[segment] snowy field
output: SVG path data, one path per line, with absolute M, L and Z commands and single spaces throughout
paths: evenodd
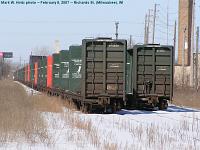
M 48 125 L 49 140 L 42 143 L 38 143 L 31 145 L 25 142 L 17 143 L 10 143 L 1 147 L 0 149 L 42 149 L 52 149 L 83 150 L 100 150 L 152 150 L 196 150 L 200 149 L 200 111 L 198 110 L 170 105 L 166 111 L 150 111 L 128 110 L 122 110 L 114 114 L 84 114 L 78 111 L 74 111 L 63 107 L 63 112 L 59 113 L 41 112 L 41 114 Z M 31 90 L 31 89 L 24 86 L 25 90 L 30 94 L 30 92 L 37 94 L 37 92 Z

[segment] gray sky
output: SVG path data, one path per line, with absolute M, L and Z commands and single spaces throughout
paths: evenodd
M 54 53 L 54 40 L 60 40 L 61 49 L 68 49 L 69 46 L 75 44 L 81 44 L 81 40 L 86 37 L 90 37 L 105 36 L 114 37 L 115 29 L 114 22 L 119 20 L 119 37 L 128 39 L 131 34 L 135 43 L 142 43 L 144 34 L 144 18 L 149 9 L 153 9 L 155 3 L 160 4 L 158 7 L 156 29 L 156 43 L 166 44 L 167 30 L 166 20 L 167 16 L 167 6 L 168 0 L 124 0 L 124 5 L 0 5 L 0 45 L 1 51 L 14 51 L 14 62 L 19 62 L 20 55 L 23 60 L 28 61 L 28 57 L 35 47 L 47 47 Z M 169 44 L 173 44 L 173 40 L 174 21 L 177 20 L 178 12 L 178 0 L 169 0 Z M 199 16 L 197 22 L 199 25 Z M 197 11 L 199 12 L 199 6 Z

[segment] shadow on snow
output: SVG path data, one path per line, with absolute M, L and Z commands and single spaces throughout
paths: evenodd
M 167 110 L 161 111 L 159 110 L 155 111 L 139 110 L 128 110 L 122 109 L 122 110 L 117 112 L 116 114 L 121 115 L 132 115 L 147 114 L 166 114 L 168 112 L 200 112 L 200 110 L 189 108 L 179 107 L 181 106 L 170 105 Z

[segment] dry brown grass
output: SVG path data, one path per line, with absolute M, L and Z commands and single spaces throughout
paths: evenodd
M 106 143 L 105 141 L 104 145 L 104 149 L 107 150 L 118 150 L 119 149 L 119 145 L 116 143 Z
M 200 92 L 198 91 L 196 91 L 190 88 L 175 88 L 174 92 L 173 103 L 173 104 L 181 106 L 186 106 L 194 108 L 200 108 Z
M 50 112 L 59 113 L 63 111 L 63 101 L 61 99 L 54 97 L 50 97 L 46 95 L 42 94 L 40 95 L 31 96 L 30 98 L 34 105 L 34 107 L 37 111 L 46 112 Z
M 37 106 L 36 99 L 32 100 L 27 94 L 23 88 L 23 87 L 12 81 L 4 80 L 5 81 L 0 81 L 0 138 L 0 144 L 3 144 L 9 142 L 20 142 L 21 140 L 31 144 L 37 143 L 39 142 L 49 144 L 49 140 L 47 128 L 45 123 L 39 112 L 36 111 L 35 106 Z
M 96 147 L 100 147 L 100 142 L 99 137 L 97 133 L 97 129 L 92 125 L 91 121 L 83 118 L 81 116 L 76 110 L 76 107 L 71 103 L 62 100 L 56 97 L 49 97 L 43 94 L 32 96 L 28 96 L 26 92 L 22 86 L 18 84 L 11 81 L 0 81 L 0 145 L 10 142 L 15 142 L 26 141 L 31 144 L 40 143 L 40 142 L 45 144 L 48 146 L 54 146 L 56 142 L 54 141 L 59 137 L 53 137 L 59 133 L 55 133 L 53 136 L 49 134 L 46 120 L 41 116 L 42 112 L 47 112 L 59 113 L 63 117 L 54 118 L 52 122 L 52 117 L 50 117 L 51 126 L 55 129 L 59 129 L 57 132 L 60 130 L 61 134 L 65 128 L 70 126 L 72 130 L 66 136 L 78 144 L 86 138 L 90 139 L 92 145 Z M 106 147 L 114 147 L 108 143 L 107 143 Z M 74 133 L 75 130 L 79 130 L 81 133 Z M 68 107 L 63 112 L 63 106 Z M 65 123 L 62 127 L 62 122 L 63 120 Z

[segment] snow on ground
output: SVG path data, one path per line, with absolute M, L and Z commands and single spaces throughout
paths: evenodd
M 77 149 L 92 150 L 96 149 L 121 150 L 125 149 L 130 150 L 171 150 L 169 149 L 178 150 L 186 149 L 195 150 L 200 149 L 200 111 L 192 108 L 186 108 L 170 105 L 166 111 L 151 111 L 129 110 L 122 110 L 114 114 L 83 114 L 77 111 L 71 111 L 65 107 L 63 113 L 53 113 L 43 112 L 42 114 L 48 125 L 48 132 L 52 143 L 48 145 L 38 144 L 31 146 L 31 149 L 63 149 L 72 150 Z M 22 143 L 20 148 L 25 149 Z M 26 86 L 25 89 L 29 89 Z M 14 146 L 8 147 L 13 148 Z
M 37 91 L 21 83 L 17 81 L 15 81 L 16 83 L 21 85 L 27 93 L 29 95 L 36 95 L 41 93 Z
M 200 111 L 186 108 L 183 108 L 171 105 L 167 111 L 145 111 L 131 110 L 133 111 L 125 110 L 120 111 L 116 114 L 106 115 L 98 115 L 94 114 L 88 115 L 81 115 L 82 117 L 90 120 L 97 130 L 100 137 L 99 139 L 105 140 L 111 143 L 114 143 L 118 149 L 153 149 L 151 150 L 159 149 L 157 150 L 164 149 L 200 149 L 200 132 L 199 134 L 200 126 Z

